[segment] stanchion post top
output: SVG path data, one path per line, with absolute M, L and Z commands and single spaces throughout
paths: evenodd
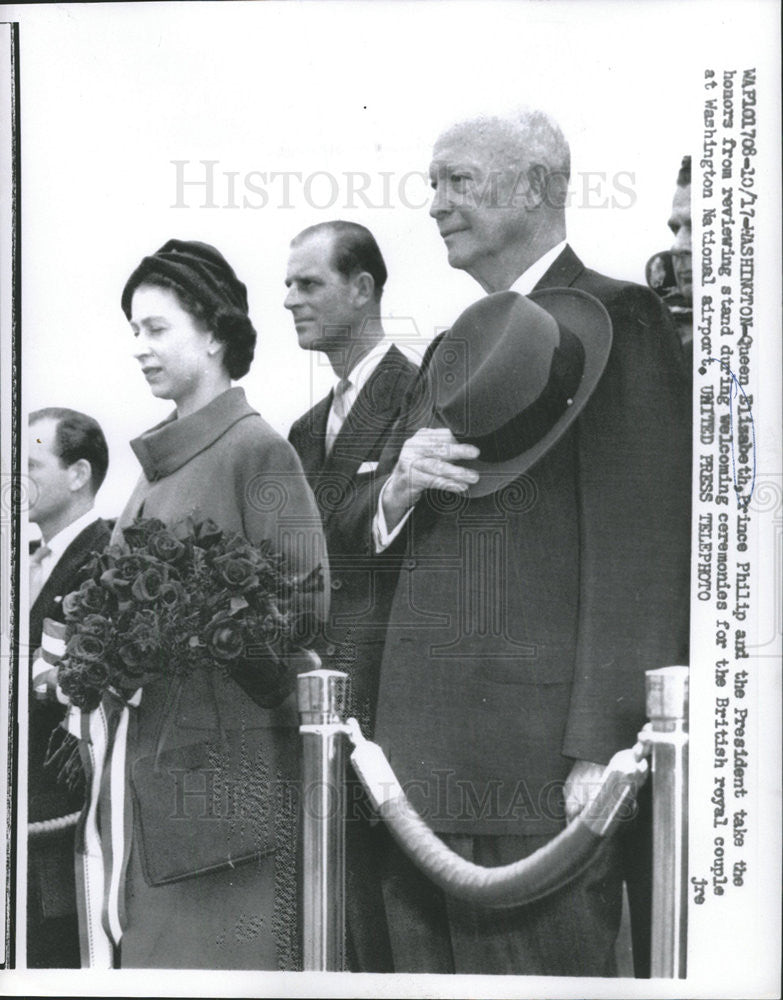
M 302 724 L 335 724 L 344 723 L 347 708 L 350 681 L 347 674 L 340 671 L 321 668 L 299 674 L 297 678 L 297 702 Z
M 674 665 L 646 671 L 646 708 L 648 717 L 656 729 L 660 726 L 687 722 L 689 693 L 689 667 Z

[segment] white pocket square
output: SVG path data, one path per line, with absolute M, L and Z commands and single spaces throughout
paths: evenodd
M 378 465 L 378 461 L 368 461 L 362 463 L 357 470 L 357 475 L 373 472 L 377 469 Z

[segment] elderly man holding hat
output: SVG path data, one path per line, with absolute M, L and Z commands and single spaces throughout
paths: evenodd
M 655 296 L 647 289 L 588 271 L 565 241 L 565 198 L 570 166 L 568 146 L 558 126 L 540 111 L 466 121 L 445 132 L 436 143 L 430 175 L 435 192 L 430 213 L 437 223 L 452 266 L 469 272 L 488 293 L 431 346 L 406 411 L 389 440 L 372 493 L 359 499 L 342 524 L 345 532 L 361 533 L 376 552 L 395 545 L 403 554 L 381 669 L 375 736 L 415 806 L 452 849 L 480 865 L 497 866 L 528 855 L 548 841 L 586 805 L 614 751 L 633 745 L 644 718 L 644 671 L 683 660 L 688 651 L 690 438 L 687 387 L 681 381 L 676 334 Z M 416 872 L 378 826 L 376 848 L 385 913 L 376 932 L 388 935 L 395 971 L 612 976 L 621 908 L 621 845 L 613 838 L 593 865 L 566 888 L 534 904 L 505 911 L 485 910 L 447 897 Z

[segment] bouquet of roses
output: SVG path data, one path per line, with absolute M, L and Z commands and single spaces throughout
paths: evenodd
M 187 518 L 169 527 L 156 519 L 139 519 L 123 530 L 124 545 L 113 545 L 93 557 L 88 578 L 62 601 L 65 620 L 65 653 L 58 666 L 57 685 L 72 704 L 87 712 L 97 707 L 106 691 L 126 702 L 139 689 L 161 677 L 184 678 L 196 668 L 225 670 L 257 702 L 266 707 L 283 700 L 292 682 L 285 661 L 307 632 L 304 622 L 307 594 L 320 585 L 316 574 L 301 582 L 286 571 L 282 557 L 273 553 L 268 543 L 252 544 L 239 535 L 223 533 L 212 521 Z

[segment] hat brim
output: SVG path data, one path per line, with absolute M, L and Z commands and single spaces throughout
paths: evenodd
M 585 354 L 583 374 L 572 403 L 547 433 L 532 446 L 510 459 L 500 462 L 483 462 L 480 458 L 463 463 L 480 474 L 480 480 L 468 488 L 467 495 L 473 499 L 494 493 L 526 472 L 556 444 L 575 420 L 590 398 L 606 367 L 612 344 L 612 325 L 608 312 L 598 299 L 583 290 L 568 288 L 549 288 L 532 292 L 528 298 L 547 311 L 561 324 L 569 329 L 581 341 Z

